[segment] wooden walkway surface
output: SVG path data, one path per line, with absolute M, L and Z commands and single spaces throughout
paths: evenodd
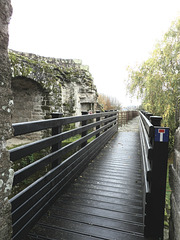
M 118 132 L 103 150 L 88 166 L 82 174 L 52 206 L 46 214 L 41 218 L 28 235 L 27 239 L 41 239 L 58 240 L 62 239 L 67 240 L 85 240 L 106 239 L 111 240 L 115 239 L 120 240 L 141 240 L 145 239 L 143 236 L 142 198 L 141 173 L 141 164 L 139 132 Z

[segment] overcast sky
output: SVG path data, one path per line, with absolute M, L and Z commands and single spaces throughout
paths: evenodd
M 9 48 L 15 50 L 33 53 L 48 57 L 81 59 L 84 65 L 89 65 L 90 71 L 94 79 L 94 83 L 97 87 L 98 92 L 115 97 L 125 106 L 136 104 L 136 99 L 130 100 L 126 93 L 124 81 L 127 77 L 127 72 L 126 70 L 128 65 L 132 66 L 147 59 L 157 40 L 161 39 L 163 35 L 168 29 L 175 18 L 180 15 L 180 0 L 11 0 L 13 8 L 13 13 L 9 28 L 10 37 Z

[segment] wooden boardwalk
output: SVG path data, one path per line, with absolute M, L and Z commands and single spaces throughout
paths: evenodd
M 103 150 L 88 166 L 82 174 L 67 190 L 52 206 L 48 211 L 38 222 L 29 233 L 26 239 L 71 240 L 80 240 L 107 239 L 111 240 L 115 239 L 120 240 L 141 240 L 145 239 L 143 235 L 142 197 L 141 174 L 141 160 L 139 134 L 138 132 L 118 132 Z

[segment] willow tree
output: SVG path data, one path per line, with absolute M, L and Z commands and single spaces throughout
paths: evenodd
M 142 105 L 145 110 L 151 112 L 156 115 L 161 115 L 163 118 L 162 126 L 168 126 L 171 130 L 171 135 L 173 134 L 176 127 L 175 115 L 176 105 L 178 93 L 178 87 L 180 87 L 180 18 L 177 18 L 172 24 L 168 32 L 164 36 L 162 40 L 156 44 L 155 48 L 148 60 L 144 62 L 140 65 L 134 68 L 128 67 L 129 76 L 127 86 L 129 93 L 133 95 L 137 94 L 137 97 L 142 99 Z M 173 145 L 173 139 L 171 136 L 171 142 Z

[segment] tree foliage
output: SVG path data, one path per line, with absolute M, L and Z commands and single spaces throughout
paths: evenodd
M 121 105 L 119 101 L 115 98 L 114 97 L 110 97 L 104 94 L 99 94 L 98 99 L 98 103 L 102 106 L 104 110 L 121 110 Z
M 178 94 L 178 87 L 180 87 L 180 18 L 177 18 L 172 24 L 170 28 L 161 41 L 157 43 L 157 44 L 149 59 L 140 65 L 134 68 L 128 67 L 129 76 L 127 86 L 129 93 L 133 95 L 135 94 L 142 99 L 142 105 L 143 109 L 156 115 L 161 115 L 163 119 L 162 125 L 170 127 L 172 137 L 174 133 L 176 126 L 177 128 L 175 118 L 176 105 Z M 173 139 L 171 136 L 171 145 L 173 143 Z

